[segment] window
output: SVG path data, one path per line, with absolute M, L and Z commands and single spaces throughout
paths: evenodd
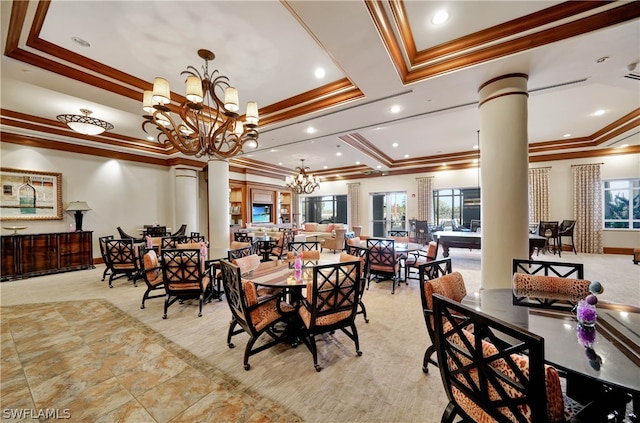
M 302 197 L 302 216 L 304 222 L 320 222 L 347 223 L 347 195 L 337 195 L 339 196 Z
M 604 228 L 629 229 L 640 229 L 640 179 L 630 179 L 628 180 L 612 180 L 604 182 Z
M 470 188 L 466 189 L 458 188 L 451 189 L 433 190 L 434 204 L 434 220 L 437 225 L 443 222 L 462 222 L 462 225 L 469 228 L 471 220 L 480 220 L 480 188 Z

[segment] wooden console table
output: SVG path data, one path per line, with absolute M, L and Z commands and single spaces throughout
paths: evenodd
M 79 232 L 45 233 L 39 234 L 17 234 L 1 236 L 0 245 L 2 252 L 0 266 L 0 281 L 5 281 L 68 271 L 93 268 L 92 231 L 81 231 Z

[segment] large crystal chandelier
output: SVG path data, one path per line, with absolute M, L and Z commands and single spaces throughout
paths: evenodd
M 304 159 L 301 159 L 301 166 L 295 168 L 299 175 L 293 176 L 287 176 L 285 181 L 287 186 L 296 194 L 311 194 L 319 187 L 320 177 L 314 177 L 306 172 L 310 170 L 310 168 L 304 166 Z
M 244 149 L 255 149 L 258 145 L 258 108 L 256 102 L 247 102 L 244 122 L 240 119 L 237 90 L 230 86 L 228 77 L 220 75 L 217 69 L 209 73 L 208 62 L 214 59 L 215 55 L 210 50 L 200 49 L 197 54 L 205 61 L 201 74 L 194 66 L 189 66 L 180 75 L 187 75 L 185 100 L 174 115 L 168 106 L 170 102 L 170 90 L 168 81 L 163 78 L 154 78 L 153 91 L 144 91 L 143 108 L 148 114 L 143 116 L 145 120 L 142 124 L 144 131 L 149 123 L 161 130 L 157 137 L 158 142 L 172 146 L 184 154 L 199 157 L 204 156 L 226 159 L 245 152 Z M 177 113 L 180 119 L 173 119 Z

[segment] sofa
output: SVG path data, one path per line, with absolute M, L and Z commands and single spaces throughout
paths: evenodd
M 334 237 L 336 229 L 347 229 L 347 225 L 342 223 L 331 223 L 325 224 L 310 222 L 302 224 L 299 233 L 307 236 L 308 237 L 312 236 L 316 236 L 318 241 L 323 241 Z

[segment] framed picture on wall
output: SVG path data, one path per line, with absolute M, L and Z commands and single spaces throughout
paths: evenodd
M 58 173 L 4 168 L 0 168 L 0 186 L 1 190 L 0 203 L 0 220 L 62 220 L 62 174 Z

